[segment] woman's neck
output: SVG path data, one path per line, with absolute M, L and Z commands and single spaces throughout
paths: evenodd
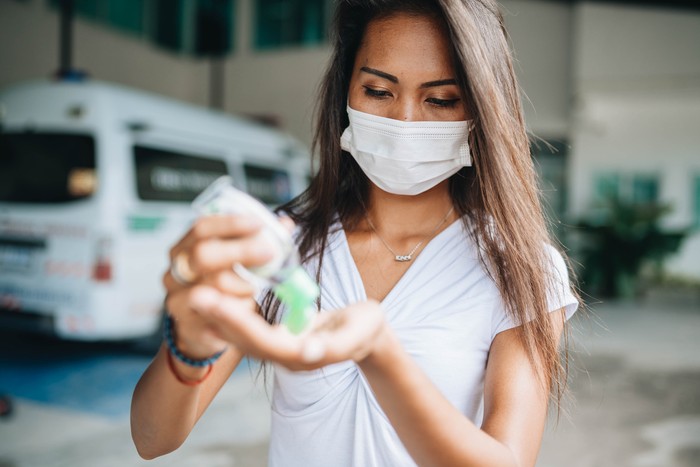
M 435 230 L 440 222 L 444 219 L 438 231 L 449 225 L 458 218 L 458 214 L 454 211 L 445 219 L 452 206 L 452 202 L 448 189 L 448 181 L 446 180 L 426 192 L 413 196 L 404 196 L 387 193 L 371 185 L 367 215 L 378 232 L 386 238 L 393 238 L 400 241 L 415 237 L 428 235 Z M 365 219 L 360 225 L 368 230 L 371 229 Z

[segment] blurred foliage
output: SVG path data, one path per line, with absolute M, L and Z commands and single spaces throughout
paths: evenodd
M 636 203 L 610 198 L 602 203 L 590 216 L 576 224 L 578 230 L 583 236 L 583 243 L 580 257 L 584 267 L 582 274 L 583 285 L 587 292 L 600 297 L 613 298 L 630 298 L 638 294 L 639 278 L 642 269 L 652 266 L 660 276 L 663 269 L 663 262 L 667 256 L 678 251 L 689 230 L 664 230 L 660 225 L 660 220 L 671 211 L 671 206 L 657 203 Z
M 700 279 L 692 277 L 677 275 L 664 275 L 661 281 L 661 285 L 673 288 L 679 289 L 696 290 L 700 291 Z

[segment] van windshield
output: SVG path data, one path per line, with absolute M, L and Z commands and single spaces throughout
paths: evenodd
M 51 203 L 62 203 L 87 198 L 94 194 L 97 182 L 95 168 L 95 141 L 91 135 L 79 134 L 20 132 L 0 132 L 0 202 Z

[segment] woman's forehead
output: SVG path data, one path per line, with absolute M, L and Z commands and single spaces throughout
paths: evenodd
M 432 17 L 403 14 L 398 14 L 373 21 L 368 24 L 355 64 L 355 72 L 364 67 L 376 68 L 405 80 L 428 80 L 454 78 L 454 73 L 450 50 L 449 38 L 440 21 Z

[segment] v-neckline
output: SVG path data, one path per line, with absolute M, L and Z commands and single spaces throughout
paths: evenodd
M 462 218 L 458 218 L 428 241 L 420 253 L 412 262 L 407 269 L 399 278 L 389 291 L 380 302 L 381 306 L 385 304 L 389 298 L 393 296 L 399 287 L 406 279 L 419 262 L 422 261 L 425 251 L 435 244 L 436 240 L 441 237 L 447 232 L 453 229 L 455 225 L 461 226 L 462 222 Z M 343 252 L 349 260 L 350 265 L 353 278 L 358 284 L 362 295 L 359 300 L 368 300 L 366 288 L 363 280 L 351 251 L 345 230 L 338 218 L 340 234 L 342 236 Z

